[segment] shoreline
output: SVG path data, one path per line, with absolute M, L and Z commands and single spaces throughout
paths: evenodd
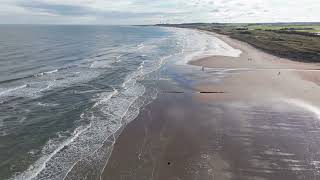
M 269 24 L 266 26 L 262 25 L 250 24 L 224 24 L 197 23 L 193 24 L 160 24 L 157 26 L 172 27 L 194 29 L 211 32 L 217 33 L 223 35 L 227 35 L 233 38 L 247 43 L 267 53 L 269 53 L 281 58 L 285 58 L 290 59 L 293 61 L 311 63 L 319 63 L 319 49 L 320 45 L 318 40 L 318 36 L 312 32 L 302 32 L 297 29 L 288 29 L 286 25 L 282 24 Z M 316 24 L 309 24 L 312 26 L 316 26 Z M 283 30 L 275 30 L 278 28 Z
M 242 50 L 242 54 L 237 58 L 213 56 L 191 61 L 188 64 L 206 67 L 204 72 L 190 72 L 195 76 L 204 76 L 205 78 L 188 77 L 193 86 L 191 90 L 199 92 L 227 92 L 218 94 L 208 93 L 199 93 L 193 94 L 183 83 L 166 81 L 159 84 L 160 89 L 164 92 L 178 92 L 177 89 L 184 93 L 160 93 L 156 100 L 143 109 L 136 120 L 125 127 L 116 142 L 111 156 L 100 179 L 114 180 L 119 179 L 216 179 L 227 180 L 231 179 L 278 180 L 287 180 L 320 178 L 318 171 L 320 159 L 315 156 L 320 148 L 320 142 L 317 138 L 320 134 L 320 126 L 318 122 L 320 102 L 319 88 L 320 78 L 319 64 L 302 63 L 276 57 L 261 51 L 245 43 L 222 35 L 212 34 L 234 48 Z M 223 75 L 219 81 L 212 81 L 218 73 Z M 218 69 L 227 69 L 223 73 Z
M 273 68 L 271 67 L 279 68 L 283 67 L 288 68 L 292 68 L 311 69 L 320 70 L 320 64 L 320 63 L 310 63 L 295 61 L 273 55 L 255 47 L 243 41 L 238 40 L 231 37 L 213 32 L 202 30 L 195 29 L 195 31 L 199 31 L 204 33 L 209 34 L 221 40 L 229 45 L 235 49 L 238 49 L 242 51 L 240 57 L 218 56 L 212 56 L 201 58 L 191 60 L 188 64 L 199 66 L 203 66 L 211 68 L 218 68 L 219 66 L 216 61 L 215 64 L 209 64 L 210 59 L 217 57 L 220 61 L 228 60 L 233 62 L 225 64 L 226 68 L 232 68 L 232 66 L 238 67 L 241 66 L 249 67 L 249 66 L 265 68 Z M 250 62 L 242 61 L 241 60 L 241 64 L 234 64 L 237 58 L 245 60 L 250 58 Z M 260 59 L 268 59 L 267 63 Z M 317 65 L 319 68 L 315 68 Z
M 226 86 L 230 88 L 235 88 L 239 91 L 248 91 L 257 90 L 264 93 L 270 93 L 274 95 L 278 94 L 285 98 L 292 98 L 299 97 L 302 99 L 320 106 L 319 102 L 320 98 L 319 96 L 315 96 L 320 89 L 315 85 L 320 84 L 320 74 L 319 63 L 307 63 L 294 61 L 282 58 L 269 54 L 250 45 L 245 42 L 233 39 L 227 36 L 209 32 L 211 34 L 219 38 L 234 48 L 242 50 L 242 52 L 239 58 L 219 56 L 214 56 L 190 61 L 189 64 L 198 66 L 202 66 L 215 69 L 218 68 L 234 71 L 238 71 L 239 73 L 225 78 L 222 86 Z M 210 88 L 207 84 L 196 87 L 201 90 L 207 90 Z M 246 80 L 246 83 L 237 83 L 237 81 L 243 81 Z M 262 78 L 265 82 L 259 82 Z M 259 93 L 258 93 L 253 97 L 257 97 Z M 296 84 L 300 84 L 300 86 L 296 86 Z M 247 94 L 241 94 L 245 96 Z

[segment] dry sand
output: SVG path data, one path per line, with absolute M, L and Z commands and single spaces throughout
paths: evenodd
M 320 78 L 319 64 L 295 62 L 290 60 L 277 57 L 263 52 L 243 42 L 238 41 L 222 35 L 214 34 L 215 35 L 233 47 L 239 49 L 243 52 L 239 58 L 225 57 L 210 57 L 190 62 L 190 64 L 205 67 L 226 69 L 226 76 L 223 80 L 223 83 L 216 84 L 200 83 L 197 89 L 200 91 L 211 91 L 216 90 L 228 92 L 225 96 L 228 98 L 253 99 L 268 99 L 289 98 L 302 100 L 311 103 L 320 107 L 320 95 L 318 95 L 319 90 Z
M 191 90 L 213 92 L 225 92 L 217 94 L 184 93 L 180 94 L 168 93 L 161 93 L 155 101 L 144 109 L 136 120 L 128 125 L 118 139 L 108 163 L 102 175 L 102 179 L 109 180 L 129 179 L 134 180 L 226 180 L 313 180 L 320 179 L 320 90 L 319 86 L 320 75 L 317 64 L 306 64 L 278 58 L 260 51 L 242 42 L 223 36 L 214 34 L 233 47 L 242 50 L 243 54 L 239 58 L 219 57 L 210 57 L 194 61 L 189 64 L 206 67 L 207 78 L 193 80 L 196 85 Z M 184 86 L 178 83 L 164 85 L 159 86 L 166 92 L 177 89 L 187 91 Z M 225 69 L 223 78 L 218 82 L 210 82 L 210 77 L 214 78 L 216 73 L 215 69 Z

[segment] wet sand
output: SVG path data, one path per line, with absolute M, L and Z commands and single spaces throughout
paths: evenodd
M 288 180 L 313 180 L 320 179 L 320 90 L 319 85 L 320 75 L 317 64 L 306 64 L 278 58 L 260 51 L 244 43 L 219 35 L 215 35 L 233 47 L 242 50 L 243 54 L 239 58 L 219 57 L 211 57 L 193 61 L 189 64 L 207 67 L 204 72 L 192 70 L 193 76 L 185 76 L 189 81 L 166 81 L 158 82 L 161 92 L 156 100 L 141 111 L 137 119 L 125 127 L 116 142 L 111 156 L 105 168 L 101 179 L 110 180 L 128 179 L 133 180 L 190 180 Z M 191 82 L 192 87 L 186 86 L 185 82 Z M 220 92 L 222 93 L 197 93 L 201 92 Z

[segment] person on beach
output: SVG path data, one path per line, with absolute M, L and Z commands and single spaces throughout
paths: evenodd
M 202 66 L 202 71 L 204 71 L 204 66 Z

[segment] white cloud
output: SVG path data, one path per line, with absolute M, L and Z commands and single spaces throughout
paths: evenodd
M 200 0 L 1 0 L 0 13 L 0 22 L 5 23 L 65 23 L 88 24 L 141 24 L 167 22 L 173 23 L 192 22 L 263 22 L 300 21 L 320 21 L 320 3 L 316 0 L 305 0 L 303 1 L 297 0 Z

